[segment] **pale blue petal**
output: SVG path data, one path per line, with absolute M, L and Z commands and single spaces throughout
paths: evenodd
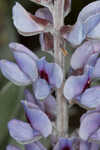
M 25 145 L 25 149 L 28 150 L 46 150 L 46 148 L 39 142 L 35 142 L 30 144 Z
M 93 87 L 89 88 L 86 90 L 85 91 L 81 96 L 80 103 L 85 106 L 89 108 L 95 108 L 99 106 L 100 104 L 100 86 L 95 86 L 97 87 Z
M 91 150 L 91 144 L 86 141 L 82 141 L 81 139 L 80 143 L 80 147 L 79 150 Z
M 88 73 L 86 73 L 86 74 L 78 76 L 71 76 L 66 80 L 64 88 L 64 95 L 69 101 L 76 97 L 77 96 L 79 96 L 82 92 L 84 90 L 86 83 L 87 85 L 88 79 Z
M 51 95 L 49 96 L 43 101 L 45 109 L 45 113 L 49 116 L 47 117 L 50 117 L 50 119 L 55 119 L 57 112 L 57 104 L 55 98 Z
M 100 78 L 100 59 L 99 57 L 94 68 L 93 73 L 93 77 L 96 78 Z
M 82 118 L 81 123 L 79 131 L 79 136 L 82 138 L 80 139 L 87 140 L 90 138 L 91 138 L 92 135 L 96 133 L 94 132 L 98 131 L 96 130 L 99 129 L 100 125 L 100 121 L 99 117 L 100 119 L 100 114 L 97 112 L 92 113 L 92 110 L 91 113 L 90 113 L 83 117 L 83 120 Z
M 88 41 L 86 42 L 76 49 L 72 56 L 71 61 L 71 65 L 73 69 L 77 69 L 81 68 L 87 63 L 89 58 L 92 54 L 99 53 L 100 53 L 100 42 L 97 40 L 93 40 L 95 41 L 92 40 L 90 41 Z
M 34 82 L 38 77 L 38 72 L 37 68 L 36 61 L 31 58 L 33 57 L 29 57 L 31 56 L 23 52 L 19 51 L 15 51 L 17 50 L 13 51 L 13 54 L 15 58 L 18 65 L 25 74 Z
M 22 85 L 23 86 L 31 84 L 31 80 L 25 75 L 15 63 L 5 60 L 1 60 L 0 63 L 0 67 L 1 71 L 6 78 L 12 82 L 17 85 Z
M 30 105 L 27 101 L 22 101 L 22 103 L 26 112 L 26 114 L 31 123 L 31 126 L 41 134 L 42 136 L 47 137 L 51 134 L 52 130 L 52 125 L 49 119 L 46 114 L 39 109 L 39 108 L 34 105 Z
M 6 147 L 6 150 L 21 150 L 19 148 L 10 144 Z
M 14 119 L 10 121 L 9 120 L 8 126 L 9 132 L 12 138 L 14 138 L 16 141 L 21 142 L 26 142 L 32 140 L 34 137 L 39 135 L 39 133 L 37 131 L 33 130 L 31 126 L 30 127 L 29 123 L 25 123 L 25 122 L 18 120 Z
M 9 49 L 10 48 L 12 52 L 16 51 L 25 53 L 30 56 L 33 60 L 38 60 L 38 58 L 35 53 L 34 53 L 29 49 L 23 45 L 19 43 L 13 42 L 12 41 L 9 45 Z
M 29 35 L 32 35 L 37 34 L 43 31 L 43 27 L 38 24 L 34 21 L 29 13 L 17 2 L 14 6 L 13 9 L 13 21 L 15 26 L 20 33 L 22 33 L 22 35 L 27 35 L 25 36 Z
M 51 73 L 49 73 L 48 73 L 49 79 L 49 83 L 50 81 L 51 86 L 53 86 L 57 88 L 60 88 L 63 81 L 63 73 L 61 68 L 58 64 L 54 63 L 50 63 L 48 66 L 48 69 L 46 66 L 46 70 L 48 70 L 48 72 L 49 72 L 49 69 L 51 69 Z
M 47 82 L 45 81 L 47 80 L 42 79 L 38 79 L 33 85 L 33 90 L 36 98 L 39 99 L 45 99 L 50 93 L 50 88 Z

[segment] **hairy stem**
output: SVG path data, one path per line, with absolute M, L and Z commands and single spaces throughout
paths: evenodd
M 60 28 L 63 26 L 64 22 L 64 1 L 66 0 L 55 0 L 54 3 L 54 12 L 53 16 L 54 22 L 54 52 L 55 62 L 60 65 L 63 71 L 64 77 L 63 83 L 61 87 L 62 88 L 57 89 L 56 93 L 57 105 L 57 118 L 56 123 L 57 129 L 59 136 L 65 136 L 67 134 L 68 126 L 68 112 L 66 100 L 63 95 L 63 89 L 65 77 L 65 66 L 64 59 L 65 59 L 63 54 L 61 50 L 61 45 L 64 45 L 63 41 L 61 40 L 60 33 Z

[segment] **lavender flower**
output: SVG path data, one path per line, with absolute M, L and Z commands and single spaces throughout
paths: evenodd
M 38 106 L 32 103 L 30 103 L 26 101 L 22 101 L 22 103 L 24 107 L 25 113 L 29 123 L 24 122 L 19 120 L 14 119 L 10 121 L 9 120 L 8 126 L 9 132 L 12 138 L 13 137 L 17 142 L 25 144 L 27 143 L 31 143 L 36 141 L 41 138 L 41 136 L 45 137 L 45 138 L 49 136 L 51 134 L 52 130 L 52 126 L 50 121 L 47 115 L 42 111 L 41 110 Z M 45 129 L 44 127 L 45 124 Z
M 13 21 L 15 26 L 20 34 L 26 36 L 30 36 L 38 34 L 44 32 L 46 32 L 48 28 L 49 25 L 50 27 L 50 22 L 47 21 L 47 20 L 40 18 L 37 17 L 33 15 L 28 12 L 18 3 L 16 3 L 16 4 L 13 8 Z
M 100 108 L 96 108 L 96 110 L 93 110 L 89 111 L 82 116 L 81 119 L 81 123 L 80 127 L 79 132 L 80 137 L 84 140 L 90 140 L 88 141 L 98 142 L 96 143 L 100 142 L 100 135 L 98 134 L 100 134 L 99 130 L 100 132 L 99 126 L 100 128 L 100 113 L 99 115 L 100 111 Z
M 100 32 L 99 34 L 100 26 L 100 1 L 96 1 L 94 2 L 93 2 L 89 4 L 80 11 L 82 12 L 80 12 L 76 22 L 75 25 L 71 26 L 66 26 L 67 32 L 64 33 L 63 36 L 65 39 L 69 41 L 72 45 L 77 46 L 75 45 L 80 45 L 84 39 L 85 40 L 87 38 L 100 39 Z
M 46 113 L 46 114 L 52 122 L 53 121 L 56 119 L 57 110 L 57 106 L 55 98 L 51 95 L 47 97 L 47 98 L 42 101 L 39 100 L 34 97 L 29 91 L 29 90 L 26 89 L 24 93 L 25 95 L 25 99 L 29 102 L 34 103 L 32 104 L 38 105 L 38 106 L 42 111 Z
M 92 80 L 100 77 L 99 64 L 100 64 L 99 57 L 98 57 L 100 53 L 100 45 L 99 41 L 95 41 L 91 40 L 93 41 L 88 41 L 83 44 L 83 45 L 76 49 L 76 50 L 72 56 L 71 60 L 71 64 L 72 68 L 76 70 L 76 72 L 78 68 L 79 69 L 83 70 L 83 74 L 77 76 L 73 75 L 69 77 L 65 83 L 64 90 L 64 95 L 68 100 L 70 103 L 73 99 L 73 101 L 79 104 L 83 107 L 88 108 L 96 108 L 99 104 L 100 106 L 100 96 L 99 91 L 100 87 L 98 86 L 91 87 Z M 86 52 L 83 51 L 86 50 Z
M 14 43 L 12 43 L 8 46 L 10 46 L 11 50 L 12 51 L 17 63 L 18 64 L 5 60 L 1 60 L 0 63 L 0 67 L 1 71 L 6 78 L 12 82 L 17 85 L 23 85 L 21 86 L 32 84 L 33 86 L 33 90 L 36 98 L 39 99 L 43 99 L 47 97 L 51 92 L 51 90 L 55 88 L 59 88 L 61 86 L 63 78 L 63 74 L 61 68 L 55 63 L 48 63 L 45 59 L 45 57 L 44 57 L 40 59 L 33 53 L 28 49 L 22 45 L 20 44 Z

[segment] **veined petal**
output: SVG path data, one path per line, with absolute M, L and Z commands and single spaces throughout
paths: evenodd
M 39 133 L 37 131 L 33 130 L 31 126 L 29 124 L 19 120 L 14 119 L 10 121 L 9 120 L 8 126 L 9 132 L 12 138 L 13 138 L 18 142 L 26 142 L 32 140 L 34 137 L 39 135 Z
M 99 129 L 100 125 L 100 121 L 99 117 L 100 119 L 100 114 L 97 112 L 92 113 L 92 110 L 91 113 L 88 114 L 84 116 L 81 122 L 80 128 L 79 131 L 79 136 L 84 140 L 89 140 L 87 139 L 91 138 L 91 136 L 95 134 L 95 132 Z
M 38 72 L 36 62 L 33 58 L 32 60 L 32 57 L 29 57 L 31 56 L 23 52 L 17 51 L 13 51 L 13 54 L 19 67 L 20 69 L 21 67 L 21 69 L 30 79 L 31 80 L 34 82 L 34 80 L 35 82 L 38 77 Z
M 13 53 L 14 52 L 16 51 L 21 53 L 21 52 L 26 54 L 30 56 L 32 59 L 37 61 L 38 59 L 38 58 L 35 53 L 34 53 L 29 49 L 23 45 L 19 43 L 13 42 L 12 41 L 9 45 L 9 47 Z
M 0 63 L 0 67 L 1 71 L 6 78 L 12 82 L 17 85 L 23 85 L 23 86 L 31 84 L 31 80 L 25 75 L 15 63 L 5 60 L 1 60 Z
M 30 144 L 25 145 L 25 149 L 28 150 L 46 150 L 46 148 L 39 142 L 35 142 Z
M 87 63 L 88 59 L 92 54 L 96 53 L 100 53 L 100 42 L 97 40 L 93 40 L 85 42 L 82 46 L 78 47 L 73 54 L 71 60 L 71 65 L 73 69 L 77 69 L 81 68 Z
M 35 16 L 39 17 L 40 18 L 48 20 L 50 23 L 53 23 L 53 18 L 51 13 L 48 8 L 44 7 L 45 8 L 40 8 L 36 11 Z
M 47 21 L 41 20 L 35 16 L 33 16 L 29 13 L 18 3 L 16 3 L 16 4 L 13 8 L 13 18 L 14 24 L 17 29 L 20 33 L 21 34 L 26 36 L 38 34 L 42 32 L 43 32 L 44 28 L 43 25 L 44 24 L 46 25 L 48 24 Z M 43 24 L 41 24 L 40 26 L 39 21 L 42 23 L 43 22 Z
M 21 150 L 19 148 L 10 144 L 6 147 L 6 150 Z
M 81 94 L 85 87 L 88 81 L 88 73 L 83 74 L 85 75 L 75 76 L 71 76 L 66 80 L 64 88 L 64 95 L 69 101 L 76 97 L 77 96 L 79 96 Z
M 99 106 L 100 104 L 100 86 L 95 86 L 97 87 L 93 87 L 89 88 L 86 90 L 85 91 L 81 96 L 80 102 L 83 106 L 84 105 L 89 108 L 95 108 Z
M 22 101 L 22 103 L 23 105 L 28 118 L 30 121 L 32 127 L 39 132 L 42 136 L 47 137 L 51 134 L 52 130 L 52 126 L 50 121 L 45 113 L 41 111 L 38 107 L 34 106 L 31 105 L 30 107 L 30 104 L 26 101 Z
M 50 93 L 50 88 L 47 82 L 43 79 L 38 79 L 33 85 L 33 90 L 36 98 L 38 99 L 42 99 L 42 100 L 46 98 Z

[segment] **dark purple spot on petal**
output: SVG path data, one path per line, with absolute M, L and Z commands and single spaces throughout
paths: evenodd
M 41 78 L 44 79 L 49 83 L 49 81 L 48 74 L 44 71 L 46 70 L 41 70 L 39 73 Z
M 25 116 L 27 121 L 30 125 L 32 128 L 33 128 L 31 123 L 26 113 L 25 112 Z
M 63 150 L 70 150 L 70 147 L 68 146 L 66 146 L 61 149 Z

